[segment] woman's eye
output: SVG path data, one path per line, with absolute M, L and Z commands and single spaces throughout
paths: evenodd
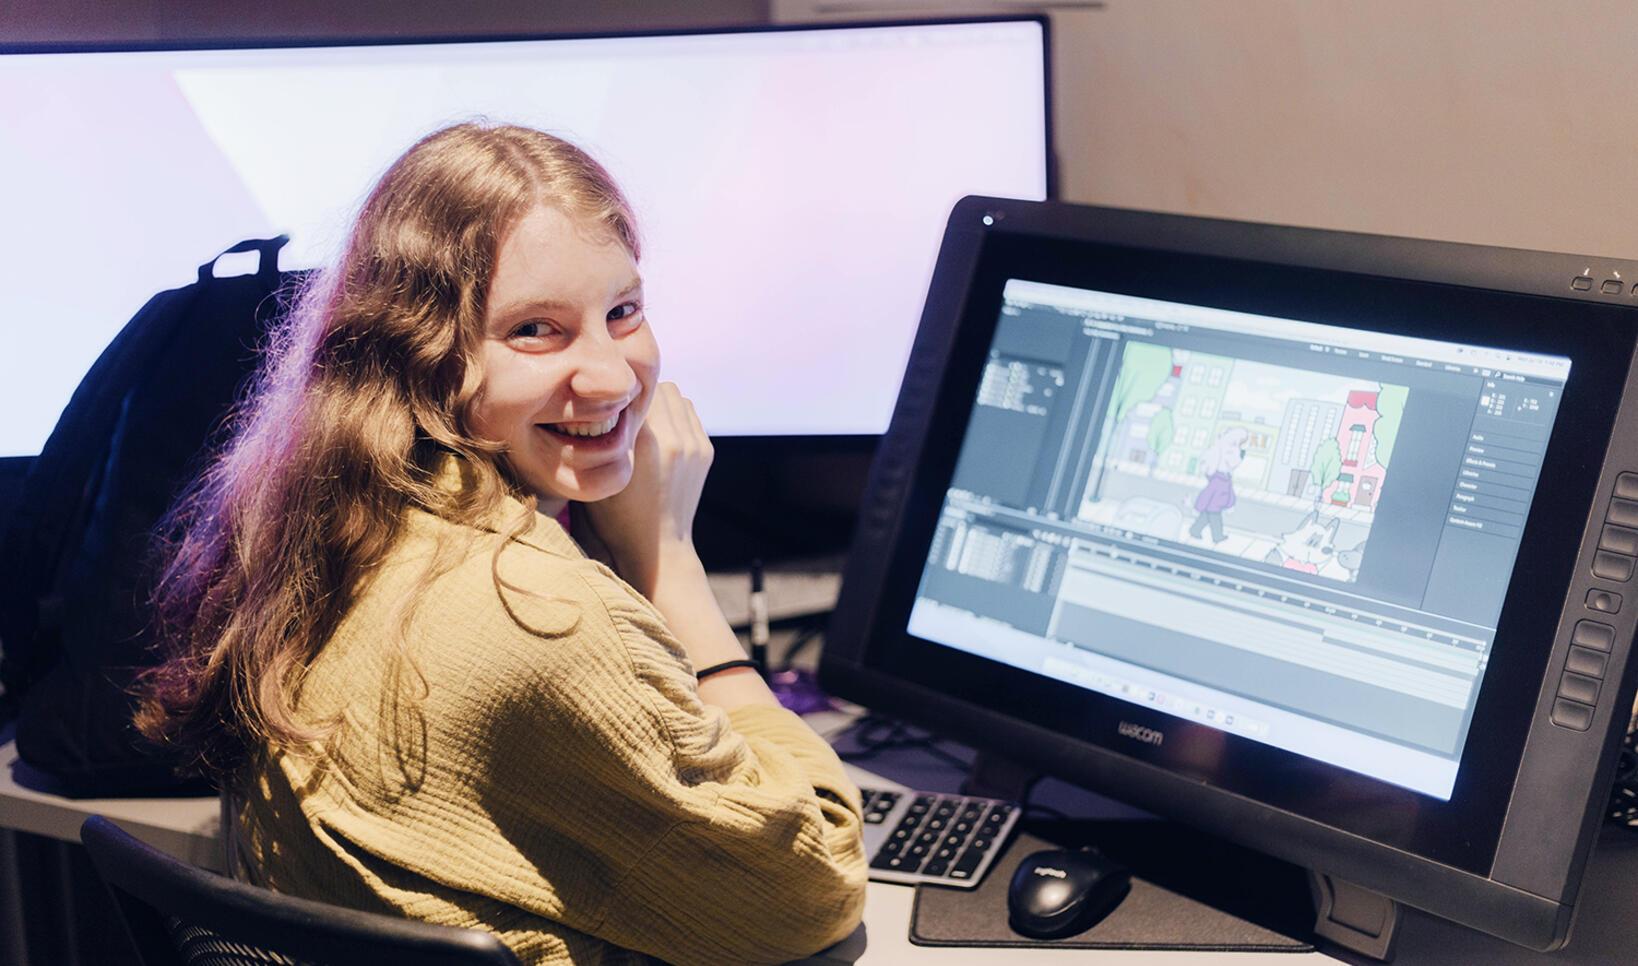
M 607 318 L 609 322 L 629 321 L 639 314 L 642 306 L 636 301 L 630 301 L 617 306 L 609 312 Z
M 513 337 L 524 338 L 542 338 L 550 335 L 550 328 L 546 323 L 538 321 L 531 321 L 518 326 L 513 333 Z

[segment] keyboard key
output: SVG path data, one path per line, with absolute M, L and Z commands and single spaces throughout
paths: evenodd
M 920 833 L 915 840 L 915 844 L 924 845 L 931 845 L 937 841 L 940 837 L 939 831 L 934 830 L 927 830 Z
M 927 863 L 921 870 L 921 874 L 932 876 L 944 876 L 949 868 L 949 861 L 941 860 L 935 858 Z
M 863 821 L 868 824 L 880 824 L 884 822 L 886 818 L 886 812 L 866 811 L 863 816 Z
M 988 850 L 993 843 L 993 838 L 978 836 L 973 839 L 969 846 L 971 850 L 982 852 Z
M 937 831 L 944 829 L 947 825 L 947 820 L 938 817 L 934 817 L 927 820 L 925 827 L 927 829 Z
M 950 874 L 952 878 L 968 878 L 974 873 L 983 860 L 985 853 L 969 847 L 959 858 Z

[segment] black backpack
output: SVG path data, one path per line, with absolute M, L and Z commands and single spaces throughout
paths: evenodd
M 214 259 L 200 267 L 197 282 L 156 295 L 127 323 L 84 376 L 24 481 L 0 547 L 0 682 L 5 686 L 0 721 L 17 716 L 16 746 L 23 761 L 59 780 L 59 791 L 78 796 L 181 794 L 209 791 L 200 781 L 178 779 L 175 761 L 139 736 L 130 723 L 135 701 L 128 691 L 137 673 L 153 663 L 147 602 L 154 576 L 149 533 L 221 441 L 223 420 L 255 370 L 268 327 L 281 308 L 278 293 L 294 280 L 276 268 L 281 238 L 241 242 L 226 251 L 260 253 L 257 274 L 216 279 Z

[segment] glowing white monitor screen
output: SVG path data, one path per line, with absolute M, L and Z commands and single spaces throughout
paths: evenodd
M 662 345 L 665 377 L 678 382 L 716 435 L 874 434 L 886 429 L 948 212 L 967 193 L 1044 199 L 1047 167 L 1044 42 L 1038 21 L 1002 22 L 614 38 L 367 46 L 0 55 L 0 327 L 0 456 L 37 453 L 77 382 L 121 325 L 155 292 L 190 282 L 198 265 L 239 239 L 289 233 L 283 268 L 311 267 L 329 260 L 365 191 L 394 158 L 425 132 L 474 116 L 540 127 L 583 145 L 611 170 L 638 209 L 649 314 Z

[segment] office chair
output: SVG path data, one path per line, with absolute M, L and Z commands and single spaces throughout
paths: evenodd
M 494 935 L 479 930 L 451 928 L 350 909 L 275 893 L 189 865 L 142 843 L 101 816 L 91 816 L 82 825 L 81 838 L 106 886 L 112 891 L 144 966 L 264 966 L 271 964 L 323 966 L 384 961 L 403 966 L 519 966 L 518 960 Z

